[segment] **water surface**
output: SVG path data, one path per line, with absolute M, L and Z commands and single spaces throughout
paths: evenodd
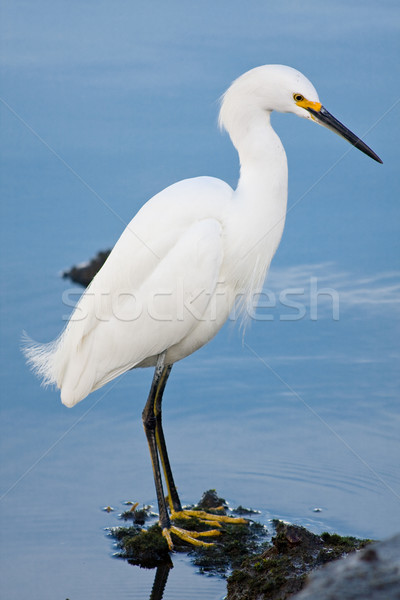
M 125 2 L 95 5 L 89 2 L 49 3 L 42 0 L 33 4 L 16 0 L 3 8 L 1 193 L 2 295 L 2 499 L 2 592 L 9 599 L 147 598 L 155 575 L 112 558 L 113 548 L 103 529 L 117 523 L 116 514 L 101 511 L 108 503 L 120 511 L 126 499 L 155 504 L 154 484 L 140 417 L 151 379 L 151 371 L 129 373 L 94 394 L 71 411 L 62 406 L 55 390 L 43 390 L 25 367 L 19 348 L 22 329 L 41 342 L 56 337 L 69 311 L 70 286 L 58 276 L 60 271 L 114 244 L 125 225 L 148 197 L 180 178 L 206 174 L 221 177 L 234 186 L 238 175 L 237 158 L 228 139 L 216 130 L 217 99 L 234 77 L 255 65 L 275 62 L 295 66 L 311 78 L 327 108 L 369 143 L 385 162 L 381 167 L 328 132 L 291 116 L 275 115 L 273 121 L 285 145 L 289 162 L 289 211 L 284 236 L 272 268 L 261 305 L 245 332 L 231 321 L 212 343 L 173 368 L 165 398 L 165 429 L 175 475 L 183 502 L 194 502 L 211 486 L 232 503 L 258 508 L 265 523 L 273 516 L 304 524 L 317 532 L 325 530 L 381 539 L 398 529 L 400 521 L 398 250 L 398 143 L 395 131 L 399 124 L 398 51 L 398 8 L 396 3 L 338 2 L 331 6 L 313 2 L 275 4 L 206 2 L 197 5 Z M 185 557 L 175 556 L 164 598 L 221 599 L 225 582 L 197 574 Z M 315 289 L 330 291 L 315 298 Z M 332 309 L 338 299 L 339 314 Z

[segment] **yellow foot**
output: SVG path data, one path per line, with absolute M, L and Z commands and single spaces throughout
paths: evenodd
M 221 532 L 218 528 L 200 532 L 186 530 L 173 525 L 162 530 L 162 535 L 166 540 L 171 551 L 173 550 L 173 544 L 171 534 L 175 535 L 182 540 L 190 544 L 197 546 L 213 546 L 215 543 L 206 542 L 198 538 L 221 535 Z M 249 523 L 246 519 L 221 515 L 217 515 L 201 510 L 185 510 L 179 511 L 172 511 L 171 516 L 171 520 L 178 519 L 190 519 L 194 517 L 198 519 L 201 523 L 221 528 L 221 523 L 244 524 Z M 214 510 L 223 510 L 222 506 Z
M 249 522 L 245 519 L 237 517 L 231 517 L 223 515 L 217 515 L 200 510 L 183 510 L 175 513 L 175 510 L 171 515 L 171 519 L 189 519 L 192 517 L 198 518 L 201 522 L 215 526 L 221 527 L 221 523 L 246 524 Z M 221 510 L 220 506 L 217 510 Z
M 165 538 L 168 544 L 170 551 L 172 551 L 174 547 L 171 537 L 171 532 L 182 540 L 193 545 L 200 546 L 213 546 L 213 543 L 205 542 L 197 538 L 203 537 L 220 535 L 221 532 L 218 530 L 212 530 L 201 532 L 193 531 L 189 531 L 176 527 L 172 525 L 170 528 L 165 528 L 161 531 L 164 538 Z

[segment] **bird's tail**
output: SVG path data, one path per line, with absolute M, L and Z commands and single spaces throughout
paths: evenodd
M 92 391 L 105 384 L 106 380 L 97 386 L 95 369 L 88 364 L 93 346 L 93 338 L 83 345 L 73 334 L 75 330 L 70 322 L 60 335 L 53 341 L 45 344 L 37 343 L 24 332 L 22 340 L 22 351 L 31 369 L 41 380 L 43 386 L 55 385 L 61 392 L 61 402 L 70 408 L 83 399 Z
M 43 344 L 37 342 L 28 336 L 27 332 L 23 332 L 22 337 L 22 347 L 21 349 L 31 370 L 40 378 L 43 386 L 53 385 L 57 385 L 57 375 L 55 367 L 55 358 L 57 350 L 61 340 L 61 336 L 55 340 L 49 343 Z

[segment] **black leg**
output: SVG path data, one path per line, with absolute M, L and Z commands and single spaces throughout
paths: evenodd
M 224 516 L 218 516 L 199 511 L 182 511 L 181 505 L 174 481 L 168 457 L 162 426 L 162 398 L 166 383 L 172 367 L 164 364 L 166 354 L 164 351 L 158 358 L 150 392 L 142 415 L 144 427 L 150 451 L 159 510 L 159 521 L 163 535 L 167 542 L 170 550 L 173 550 L 172 534 L 191 544 L 201 546 L 208 546 L 213 545 L 196 538 L 219 535 L 220 531 L 216 529 L 199 532 L 186 530 L 171 524 L 166 501 L 164 496 L 159 458 L 160 458 L 168 490 L 168 496 L 172 517 L 176 517 L 179 512 L 181 518 L 188 518 L 192 516 L 197 516 L 206 523 L 210 525 L 219 526 L 218 521 L 236 522 L 245 520 Z
M 143 423 L 150 451 L 157 497 L 159 512 L 159 516 L 160 526 L 162 530 L 170 528 L 170 522 L 163 490 L 161 473 L 157 449 L 156 429 L 157 425 L 155 411 L 155 404 L 160 384 L 162 384 L 162 376 L 165 369 L 164 365 L 165 351 L 158 359 L 149 395 L 144 409 L 142 415 Z
M 155 398 L 154 411 L 156 418 L 156 440 L 167 487 L 168 493 L 168 497 L 171 510 L 178 511 L 182 511 L 182 507 L 175 484 L 168 456 L 162 425 L 162 398 L 166 383 L 172 368 L 172 364 L 168 366 L 164 367 L 160 380 L 159 386 Z

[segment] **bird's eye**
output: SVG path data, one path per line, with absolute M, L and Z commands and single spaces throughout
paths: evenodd
M 300 95 L 302 94 L 295 93 L 294 95 L 293 93 L 293 97 L 296 102 L 300 102 L 304 100 L 304 96 Z

